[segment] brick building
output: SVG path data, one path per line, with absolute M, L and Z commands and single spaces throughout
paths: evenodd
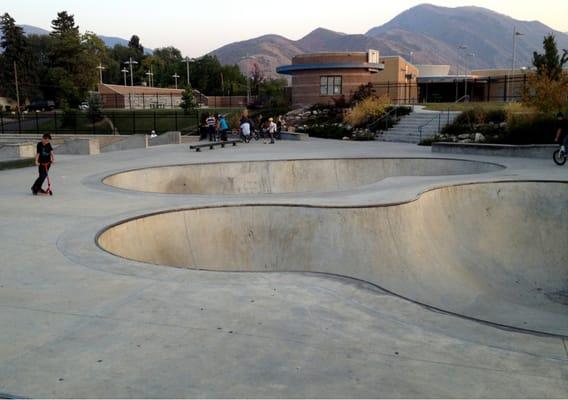
M 318 103 L 332 104 L 337 98 L 344 97 L 348 102 L 361 85 L 372 84 L 375 95 L 388 95 L 393 102 L 400 103 L 406 103 L 415 102 L 418 96 L 416 81 L 418 69 L 403 58 L 398 56 L 386 57 L 379 57 L 379 51 L 370 50 L 366 52 L 344 52 L 305 54 L 294 57 L 291 65 L 287 65 L 277 68 L 278 73 L 292 75 L 292 103 L 299 105 L 306 105 Z

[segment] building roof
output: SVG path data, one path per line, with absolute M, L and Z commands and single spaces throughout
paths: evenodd
M 294 64 L 277 67 L 276 72 L 282 74 L 293 74 L 297 72 L 304 71 L 317 70 L 350 69 L 366 69 L 372 72 L 377 72 L 384 69 L 384 64 L 376 63 L 314 63 L 310 64 Z
M 113 92 L 117 94 L 126 95 L 130 94 L 149 95 L 168 95 L 172 94 L 180 97 L 184 90 L 183 89 L 163 88 L 152 87 L 142 86 L 130 86 L 116 85 L 100 83 L 99 86 L 99 92 Z

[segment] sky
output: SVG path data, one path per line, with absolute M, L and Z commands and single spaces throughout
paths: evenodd
M 406 9 L 425 2 L 441 6 L 453 7 L 473 5 L 488 8 L 520 20 L 537 20 L 559 31 L 568 32 L 568 0 L 468 0 L 433 0 L 427 1 L 405 0 L 351 0 L 342 2 L 326 0 L 286 0 L 282 1 L 262 0 L 233 1 L 227 0 L 97 0 L 0 0 L 0 13 L 8 12 L 18 23 L 32 25 L 50 30 L 50 26 L 58 11 L 65 10 L 75 16 L 75 20 L 82 32 L 88 30 L 101 35 L 121 37 L 127 39 L 137 33 L 143 45 L 150 48 L 174 46 L 180 49 L 185 56 L 197 57 L 229 43 L 248 39 L 270 33 L 278 34 L 294 40 L 299 39 L 318 27 L 346 33 L 364 33 L 371 28 L 385 23 Z

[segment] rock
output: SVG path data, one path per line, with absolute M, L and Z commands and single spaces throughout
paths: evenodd
M 499 124 L 500 129 L 501 128 L 505 128 L 507 127 L 507 123 L 505 122 L 503 122 Z
M 464 139 L 468 139 L 470 138 L 470 134 L 466 133 L 458 135 L 458 139 L 462 140 Z
M 346 136 L 345 136 L 341 139 L 344 140 L 350 140 L 350 138 Z
M 469 139 L 466 139 L 460 140 L 460 143 L 473 143 L 473 140 L 468 138 Z
M 477 143 L 485 142 L 486 140 L 485 136 L 483 134 L 479 133 L 475 133 L 474 140 Z

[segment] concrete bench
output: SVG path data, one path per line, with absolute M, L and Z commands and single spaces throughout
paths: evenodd
M 216 146 L 220 146 L 224 149 L 225 145 L 231 144 L 235 147 L 237 143 L 242 143 L 242 139 L 236 139 L 232 140 L 213 142 L 209 142 L 201 144 L 191 145 L 189 146 L 190 150 L 196 149 L 196 153 L 197 152 L 201 151 L 201 148 L 209 147 L 211 150 Z

